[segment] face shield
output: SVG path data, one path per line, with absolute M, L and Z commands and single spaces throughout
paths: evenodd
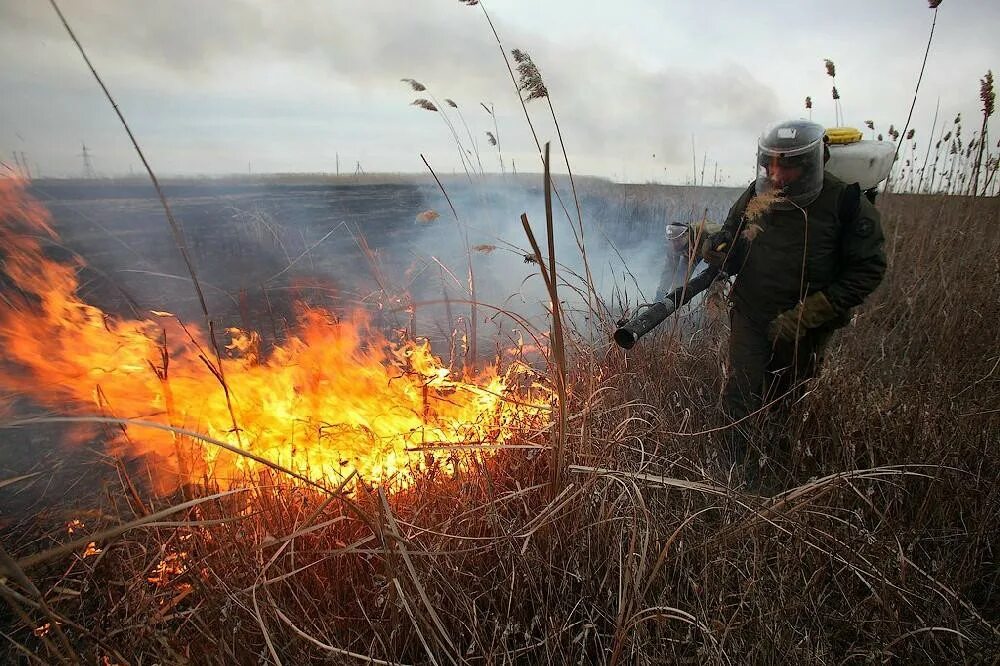
M 824 167 L 823 152 L 824 144 L 823 140 L 824 130 L 820 125 L 806 121 L 789 121 L 770 127 L 762 135 L 758 144 L 757 163 L 758 171 L 755 188 L 757 194 L 777 192 L 787 199 L 791 204 L 775 204 L 776 208 L 792 208 L 791 203 L 802 208 L 813 202 L 822 190 Z

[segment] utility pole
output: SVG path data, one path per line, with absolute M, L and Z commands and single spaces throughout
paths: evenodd
M 336 168 L 336 174 L 339 178 L 340 173 L 339 166 L 339 152 L 337 152 L 336 154 L 335 152 Z
M 91 160 L 91 155 L 86 146 L 82 141 L 82 152 L 79 156 L 83 158 L 84 177 L 88 179 L 94 179 L 95 175 Z
M 31 169 L 26 154 L 22 151 L 20 154 L 21 160 L 25 174 L 30 181 L 32 177 Z
M 695 141 L 695 137 L 693 133 L 691 138 L 692 142 L 692 185 L 697 185 L 697 175 L 696 158 Z

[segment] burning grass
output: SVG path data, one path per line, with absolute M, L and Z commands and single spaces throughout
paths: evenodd
M 725 337 L 716 322 L 693 333 L 666 325 L 626 359 L 617 348 L 571 344 L 567 364 L 566 469 L 561 487 L 550 490 L 546 433 L 516 440 L 532 450 L 473 451 L 461 461 L 451 452 L 414 471 L 412 483 L 395 494 L 352 477 L 342 489 L 307 488 L 268 468 L 252 469 L 229 493 L 188 485 L 168 496 L 148 495 L 123 472 L 122 483 L 106 489 L 91 514 L 64 513 L 60 531 L 39 535 L 40 523 L 28 518 L 7 527 L 3 544 L 16 562 L 1 588 L 12 609 L 3 626 L 8 653 L 103 663 L 590 663 L 842 663 L 855 659 L 924 663 L 989 662 L 1000 648 L 1000 596 L 996 553 L 1000 520 L 998 421 L 1000 205 L 996 200 L 889 195 L 882 201 L 892 266 L 886 282 L 836 343 L 825 372 L 798 401 L 752 424 L 763 472 L 776 496 L 764 497 L 735 488 L 710 473 L 722 421 L 717 409 Z
M 512 362 L 502 373 L 496 364 L 476 373 L 454 373 L 432 354 L 426 341 L 388 340 L 360 314 L 345 320 L 319 310 L 307 310 L 286 342 L 264 356 L 257 333 L 230 329 L 229 355 L 213 363 L 204 334 L 166 312 L 151 311 L 150 320 L 115 319 L 78 298 L 75 267 L 50 260 L 32 232 L 52 234 L 47 212 L 23 192 L 18 180 L 0 181 L 0 241 L 4 248 L 4 269 L 13 293 L 0 306 L 0 344 L 6 351 L 0 370 L 0 391 L 26 395 L 40 404 L 63 410 L 66 404 L 121 426 L 112 448 L 126 456 L 149 454 L 159 461 L 152 468 L 160 492 L 188 483 L 208 482 L 226 487 L 267 460 L 309 482 L 339 482 L 355 473 L 373 483 L 405 487 L 412 468 L 451 454 L 456 445 L 502 446 L 517 432 L 538 428 L 549 410 L 547 392 L 536 383 L 528 366 Z

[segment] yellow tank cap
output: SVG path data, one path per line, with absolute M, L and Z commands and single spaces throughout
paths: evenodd
M 856 128 L 850 127 L 836 127 L 832 128 L 828 128 L 825 133 L 830 144 L 848 144 L 858 142 L 862 140 L 862 132 Z

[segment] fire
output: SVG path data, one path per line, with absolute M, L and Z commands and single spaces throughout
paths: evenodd
M 148 319 L 115 318 L 77 297 L 77 265 L 56 263 L 45 256 L 39 235 L 55 236 L 48 211 L 25 192 L 22 180 L 0 178 L 0 345 L 5 350 L 0 365 L 0 391 L 10 396 L 22 394 L 49 408 L 119 418 L 139 419 L 205 434 L 297 472 L 311 480 L 336 482 L 353 472 L 370 482 L 408 486 L 415 468 L 465 454 L 455 445 L 504 445 L 525 428 L 543 426 L 549 412 L 551 391 L 529 380 L 529 368 L 512 362 L 503 373 L 497 364 L 459 378 L 435 357 L 426 342 L 386 340 L 360 313 L 344 320 L 322 310 L 307 311 L 289 339 L 264 357 L 256 333 L 230 329 L 220 368 L 207 336 L 195 326 L 162 311 Z M 183 483 L 211 480 L 224 486 L 255 471 L 261 464 L 173 431 L 127 426 L 112 446 L 130 455 L 147 455 L 155 459 L 154 471 L 162 491 Z
M 147 581 L 159 587 L 167 584 L 173 579 L 187 572 L 189 564 L 189 555 L 185 552 L 171 552 L 166 555 L 156 566 L 152 572 L 154 575 L 147 577 Z

